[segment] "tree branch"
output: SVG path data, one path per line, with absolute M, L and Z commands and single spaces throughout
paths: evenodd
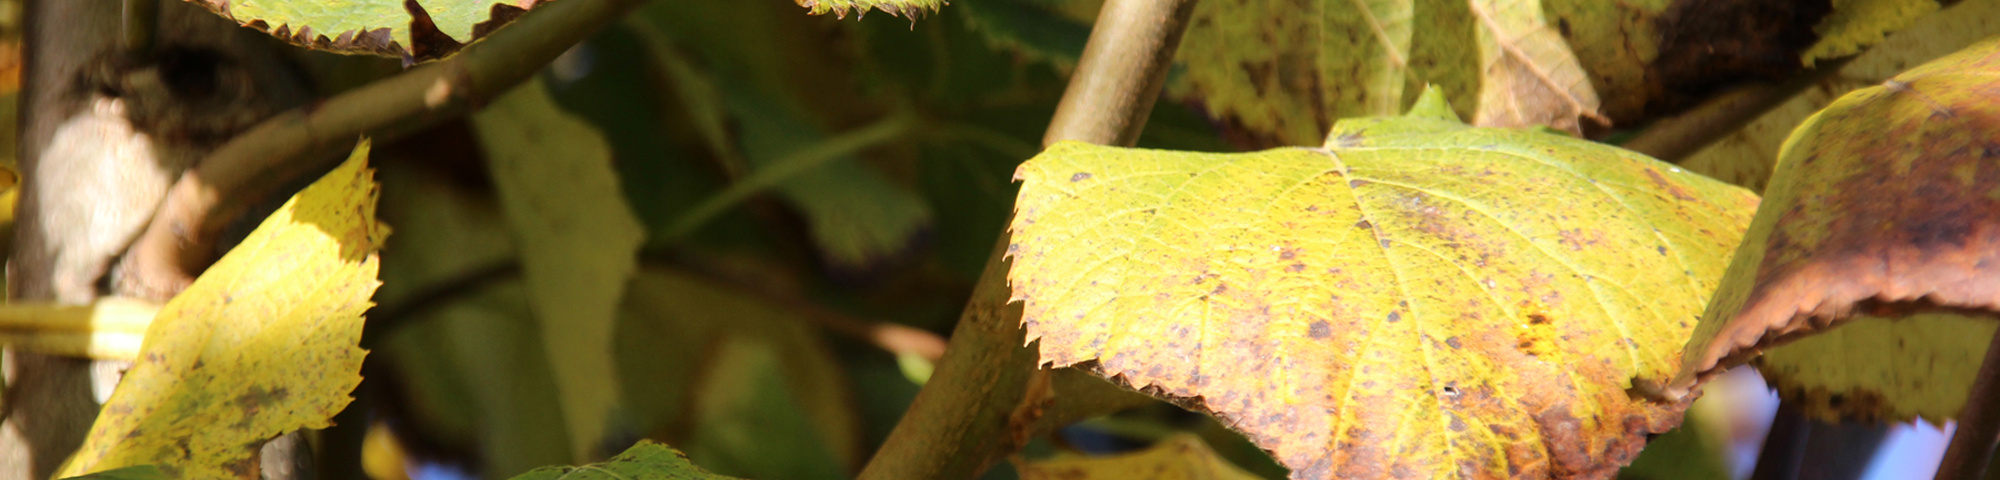
M 144 233 L 127 252 L 121 288 L 164 298 L 182 290 L 211 259 L 217 234 L 253 202 L 300 175 L 321 169 L 343 157 L 339 154 L 360 136 L 368 135 L 391 139 L 473 110 L 525 80 L 575 44 L 638 5 L 643 0 L 580 0 L 549 2 L 488 37 L 465 47 L 456 55 L 271 118 L 233 138 L 183 175 L 172 187 Z
M 1147 403 L 1151 399 L 1075 369 L 1040 370 L 1038 348 L 1026 345 L 1020 306 L 1009 303 L 1007 246 L 1010 238 L 1004 232 L 996 245 L 953 334 L 944 360 L 881 448 L 859 475 L 860 479 L 974 478 L 1033 435 L 1082 418 Z M 1043 143 L 1069 140 L 1128 146 L 1135 142 L 1165 79 L 1166 70 L 1193 9 L 1194 0 L 1108 0 L 1101 11 L 1089 42 Z

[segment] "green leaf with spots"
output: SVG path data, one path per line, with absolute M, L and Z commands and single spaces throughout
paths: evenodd
M 361 53 L 426 60 L 441 58 L 501 27 L 547 0 L 429 0 L 419 1 L 385 0 L 318 1 L 312 0 L 188 0 L 247 27 L 255 28 L 298 46 L 349 54 Z
M 1406 476 L 1417 478 L 1606 475 L 1633 458 L 1648 437 L 1679 425 L 1685 404 L 1656 403 L 1627 394 L 1634 382 L 1665 382 L 1679 365 L 1679 353 L 1758 201 L 1748 192 L 1628 151 L 1558 135 L 1463 125 L 1434 90 L 1404 117 L 1344 120 L 1321 148 L 1286 148 L 1246 154 L 1210 154 L 1059 144 L 1021 166 L 1022 187 L 1012 231 L 1010 282 L 1030 341 L 1038 340 L 1042 361 L 1056 367 L 1092 363 L 1101 374 L 1165 396 L 1192 401 L 1244 433 L 1303 478 Z

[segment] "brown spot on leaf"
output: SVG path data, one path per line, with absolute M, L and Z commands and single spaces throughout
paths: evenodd
M 1316 320 L 1309 326 L 1308 337 L 1315 339 L 1324 339 L 1330 336 L 1331 332 L 1331 328 L 1327 321 L 1321 320 Z

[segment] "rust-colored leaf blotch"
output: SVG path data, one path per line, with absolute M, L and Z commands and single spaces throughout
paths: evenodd
M 1908 71 L 1885 84 L 1849 93 L 1806 122 L 1787 141 L 1767 195 L 1684 356 L 1683 368 L 1665 393 L 1675 397 L 1723 368 L 1742 363 L 1759 352 L 1807 335 L 1820 333 L 1861 316 L 1896 318 L 1929 311 L 1988 318 L 2000 302 L 2000 133 L 2000 76 L 2000 42 L 1990 41 Z M 1900 394 L 1861 384 L 1859 389 L 1817 389 L 1820 396 L 1879 414 Z M 1877 356 L 1849 352 L 1815 361 L 1831 363 L 1849 359 L 1883 363 Z M 1776 386 L 1796 393 L 1814 389 L 1806 385 Z M 1911 416 L 1907 409 L 1888 408 L 1895 418 Z M 1961 335 L 1990 335 L 1991 328 L 1972 333 L 1960 327 Z M 1970 376 L 1938 382 L 1970 382 Z M 1869 398 L 1869 402 L 1844 402 L 1840 399 Z M 1931 329 L 1944 336 L 1955 329 Z

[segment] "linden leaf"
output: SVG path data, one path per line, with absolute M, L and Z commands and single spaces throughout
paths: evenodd
M 1301 477 L 1607 476 L 1641 449 L 1647 435 L 1672 429 L 1686 405 L 1644 401 L 1625 393 L 1634 380 L 1660 382 L 1673 374 L 1678 352 L 1757 201 L 1750 193 L 1624 150 L 1557 135 L 1465 126 L 1433 91 L 1407 117 L 1342 120 L 1322 148 L 1287 148 L 1247 154 L 1209 154 L 1058 144 L 1021 166 L 1016 176 L 1024 181 L 1012 230 L 1010 281 L 1030 340 L 1039 339 L 1042 362 L 1059 366 L 1093 363 L 1101 374 L 1204 409 L 1244 433 Z
M 1880 86 L 1850 92 L 1808 120 L 1787 139 L 1765 201 L 1684 355 L 1682 369 L 1664 393 L 1677 396 L 1724 368 L 1738 364 L 1771 347 L 1841 325 L 1858 316 L 1899 317 L 1934 311 L 1992 318 L 2000 304 L 2000 151 L 1990 133 L 2000 129 L 2000 80 L 1990 74 L 2000 66 L 2000 41 L 1990 40 L 1913 69 Z M 1956 390 L 1972 378 L 1962 369 L 1939 369 L 1931 362 L 1884 362 L 1885 358 L 1918 350 L 1939 358 L 1983 358 L 1986 344 L 1951 340 L 1960 337 L 1990 338 L 1992 328 L 1971 328 L 1970 323 L 1904 322 L 1894 324 L 1898 336 L 1916 340 L 1908 347 L 1852 336 L 1884 334 L 1835 328 L 1830 334 L 1848 336 L 1839 355 L 1813 357 L 1821 366 L 1790 365 L 1773 370 L 1791 373 L 1808 368 L 1878 373 L 1858 381 L 1817 383 L 1829 376 L 1781 375 L 1770 378 L 1805 382 L 1773 384 L 1782 392 L 1809 397 L 1803 404 L 1831 407 L 1820 416 L 1909 418 L 1914 414 L 1956 413 L 1964 397 L 1946 404 L 1926 401 L 1941 384 Z M 1773 357 L 1772 361 L 1807 361 L 1794 354 Z M 1832 402 L 1833 395 L 1866 401 Z
M 625 201 L 612 163 L 611 148 L 603 136 L 585 121 L 561 109 L 538 78 L 503 95 L 494 104 L 474 116 L 503 211 L 519 243 L 520 255 L 535 315 L 542 325 L 542 338 L 561 388 L 563 411 L 575 459 L 592 459 L 620 396 L 611 348 L 619 303 L 633 270 L 644 231 Z
M 2000 34 L 2000 22 L 1989 21 L 2000 16 L 2000 2 L 1961 2 L 1918 19 L 1911 25 L 1838 67 L 1839 71 L 1763 114 L 1742 128 L 1677 163 L 1682 167 L 1760 192 L 1769 180 L 1781 146 L 1792 130 L 1813 114 L 1846 92 L 1879 84 L 1908 68 L 1960 50 L 1988 37 Z
M 516 476 L 512 480 L 585 480 L 646 479 L 729 480 L 733 478 L 709 473 L 690 463 L 684 455 L 670 447 L 650 440 L 643 440 L 624 452 L 606 461 L 577 467 L 544 467 Z
M 1856 317 L 1841 327 L 1773 348 L 1751 362 L 1786 402 L 1811 418 L 1829 422 L 1851 420 L 1877 424 L 1923 418 L 1939 426 L 1960 412 L 1999 322 L 1942 313 L 1921 313 L 1904 318 Z M 1828 361 L 1865 354 L 1869 361 Z
M 74 477 L 70 477 L 64 480 L 169 480 L 173 479 L 158 468 L 150 465 L 123 468 Z
M 188 0 L 239 24 L 265 32 L 296 46 L 349 54 L 357 53 L 430 60 L 443 57 L 501 27 L 547 0 L 476 0 L 472 1 L 358 0 L 333 2 L 309 0 Z
M 1564 40 L 1546 21 L 1541 0 L 1319 0 L 1313 1 L 1241 0 L 1233 2 L 1203 2 L 1198 5 L 1177 57 L 1190 67 L 1175 93 L 1200 98 L 1210 111 L 1278 144 L 1301 145 L 1316 143 L 1335 118 L 1396 114 L 1416 99 L 1424 84 L 1435 84 L 1449 94 L 1460 110 L 1485 127 L 1546 125 L 1575 132 L 1582 116 L 1600 120 L 1598 94 Z
M 1937 10 L 1940 6 L 1936 0 L 1835 0 L 1833 13 L 1824 18 L 1815 29 L 1820 35 L 1820 39 L 1800 56 L 1806 66 L 1813 66 L 1817 60 L 1852 55 L 1871 45 L 1882 42 L 1888 34 L 1909 26 L 1920 16 Z
M 795 0 L 799 5 L 808 9 L 810 15 L 819 15 L 831 12 L 843 20 L 850 11 L 856 12 L 858 18 L 864 17 L 869 10 L 880 10 L 894 16 L 905 17 L 913 20 L 927 13 L 934 12 L 947 2 L 943 0 Z
M 1092 457 L 1066 458 L 1028 463 L 1019 470 L 1022 480 L 1108 480 L 1138 478 L 1162 480 L 1254 480 L 1260 478 L 1239 468 L 1220 456 L 1195 434 L 1183 433 L 1162 440 L 1143 451 L 1110 457 Z
M 377 187 L 365 165 L 369 144 L 364 139 L 343 164 L 293 197 L 161 310 L 148 329 L 140 357 L 111 396 L 81 448 L 62 470 L 64 476 L 142 465 L 155 465 L 174 478 L 258 478 L 256 454 L 262 443 L 290 430 L 328 427 L 330 418 L 352 400 L 347 394 L 360 382 L 362 317 L 378 284 L 375 250 L 390 230 L 374 220 Z

